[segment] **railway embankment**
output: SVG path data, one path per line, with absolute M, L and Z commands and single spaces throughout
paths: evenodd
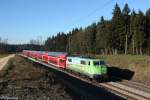
M 130 80 L 139 82 L 150 85 L 150 74 L 149 76 L 150 70 L 150 56 L 139 56 L 133 55 L 135 56 L 131 55 L 110 55 L 104 56 L 106 55 L 100 56 L 98 55 L 95 57 L 99 58 L 104 59 L 107 63 L 109 66 L 109 72 L 110 76 L 115 76 L 117 78 Z
M 74 95 L 71 93 L 70 93 L 71 91 L 67 88 L 58 80 L 54 74 L 43 68 L 38 64 L 32 62 L 19 56 L 15 56 L 14 58 L 11 58 L 4 68 L 0 71 L 0 98 L 4 99 L 9 98 L 17 98 L 20 100 L 61 100 L 72 100 Z

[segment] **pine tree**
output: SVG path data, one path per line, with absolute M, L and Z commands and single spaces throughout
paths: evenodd
M 142 56 L 143 52 L 143 49 L 142 51 L 143 47 L 144 39 L 145 35 L 144 28 L 144 16 L 142 12 L 140 10 L 139 13 L 136 15 L 135 20 L 135 24 L 136 28 L 135 26 L 135 32 L 134 36 L 135 42 L 136 54 L 141 54 Z
M 131 37 L 132 47 L 132 53 L 134 56 L 135 52 L 135 40 L 136 28 L 137 24 L 136 26 L 136 14 L 134 10 L 133 10 L 131 14 L 130 21 L 130 32 L 132 39 Z
M 96 39 L 97 27 L 96 23 L 91 24 L 93 25 L 87 27 L 85 30 L 86 34 L 85 35 L 85 41 L 88 54 L 93 53 L 95 53 L 96 49 Z
M 114 10 L 113 11 L 112 26 L 112 40 L 113 38 L 112 43 L 112 48 L 113 54 L 117 54 L 117 50 L 118 52 L 119 48 L 120 50 L 122 45 L 121 40 L 122 42 L 121 37 L 123 29 L 123 20 L 121 12 L 121 10 L 118 4 L 116 4 Z
M 108 50 L 110 47 L 109 43 L 110 44 L 109 38 L 110 40 L 109 36 L 110 37 L 109 25 L 108 21 L 105 21 L 103 17 L 102 15 L 101 20 L 98 26 L 98 30 L 96 36 L 96 45 L 99 51 L 101 48 L 102 53 L 104 54 L 108 54 Z
M 130 21 L 130 17 L 129 12 L 130 14 L 130 7 L 129 9 L 128 4 L 125 4 L 125 5 L 122 11 L 123 19 L 123 25 L 124 23 L 123 28 L 124 29 L 121 35 L 121 39 L 120 40 L 122 41 L 121 44 L 123 47 L 125 44 L 125 54 L 127 54 L 127 50 L 128 46 L 127 47 L 128 41 L 127 43 L 128 39 L 128 36 L 129 38 L 131 34 L 130 33 L 130 27 L 129 29 Z M 125 37 L 126 37 L 126 38 L 125 39 Z
M 147 54 L 149 54 L 150 56 L 150 10 L 149 8 L 146 12 L 146 27 L 145 25 L 146 31 L 146 42 L 147 50 Z

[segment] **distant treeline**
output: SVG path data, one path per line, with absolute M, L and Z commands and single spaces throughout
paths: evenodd
M 113 10 L 113 14 L 112 19 L 108 20 L 105 20 L 103 16 L 101 18 L 99 22 L 91 24 L 85 28 L 75 28 L 71 31 L 68 33 L 59 32 L 56 36 L 49 37 L 46 41 L 45 44 L 45 48 L 46 50 L 55 51 L 79 52 L 83 54 L 142 54 L 140 55 L 145 54 L 149 55 L 150 53 L 150 9 L 148 9 L 145 14 L 140 10 L 137 12 L 133 10 L 131 12 L 131 10 L 128 6 L 128 4 L 125 4 L 124 8 L 122 9 L 121 10 L 118 4 L 116 4 Z
M 40 45 L 30 44 L 17 45 L 13 45 L 9 44 L 0 43 L 0 54 L 5 53 L 15 53 L 22 52 L 22 50 L 43 50 L 44 47 Z
M 35 39 L 29 40 L 31 41 L 27 44 L 8 44 L 7 40 L 8 42 L 8 39 L 2 39 L 0 36 L 0 54 L 5 53 L 13 53 L 22 52 L 22 50 L 44 50 L 44 45 L 43 47 L 42 39 L 41 38 L 43 37 L 38 37 L 36 41 Z

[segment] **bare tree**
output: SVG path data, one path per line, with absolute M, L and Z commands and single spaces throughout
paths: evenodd
M 43 44 L 42 37 L 43 36 L 38 36 L 37 39 L 37 43 L 38 45 L 42 45 Z
M 5 44 L 8 44 L 8 39 L 7 38 L 3 40 L 4 45 Z
M 30 40 L 30 44 L 36 44 L 36 40 L 32 39 Z
M 2 38 L 0 36 L 0 44 L 2 42 Z

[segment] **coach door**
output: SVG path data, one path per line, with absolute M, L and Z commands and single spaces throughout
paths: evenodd
M 59 59 L 59 66 L 63 68 L 65 68 L 66 62 L 64 59 Z

